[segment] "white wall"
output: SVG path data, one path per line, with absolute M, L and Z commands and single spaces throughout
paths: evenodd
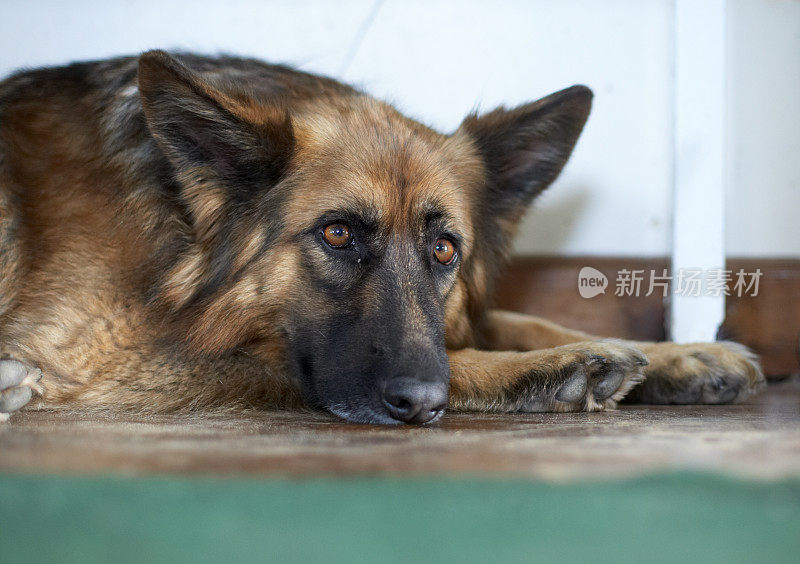
M 728 108 L 727 243 L 729 254 L 739 256 L 800 256 L 800 2 L 780 0 L 729 0 L 728 26 Z
M 542 197 L 523 225 L 517 248 L 522 253 L 664 255 L 670 251 L 672 161 L 673 5 L 668 1 L 615 0 L 611 1 L 422 1 L 270 2 L 241 0 L 147 1 L 0 1 L 0 75 L 19 68 L 138 52 L 153 47 L 240 53 L 283 62 L 357 83 L 373 94 L 389 99 L 409 114 L 445 131 L 452 130 L 470 109 L 517 104 L 579 82 L 591 86 L 596 94 L 594 112 L 570 164 L 555 185 Z M 800 107 L 800 1 L 730 0 L 728 14 L 729 89 L 728 246 L 729 255 L 800 255 Z

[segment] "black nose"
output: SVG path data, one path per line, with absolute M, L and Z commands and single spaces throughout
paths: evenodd
M 409 378 L 395 378 L 388 381 L 383 392 L 383 402 L 391 417 L 402 422 L 409 423 L 423 424 L 432 420 L 445 410 L 447 404 L 448 394 L 447 385 L 443 383 L 423 382 Z

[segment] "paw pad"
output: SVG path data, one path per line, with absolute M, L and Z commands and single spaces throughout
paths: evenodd
M 602 376 L 602 379 L 593 386 L 593 395 L 596 400 L 601 401 L 610 397 L 619 389 L 623 382 L 624 378 L 624 372 L 620 369 L 614 369 L 610 370 Z
M 30 368 L 18 361 L 9 359 L 0 360 L 0 422 L 8 419 L 11 413 L 16 412 L 31 401 L 34 391 L 40 394 L 44 391 L 39 383 L 42 376 L 41 371 L 34 368 Z
M 575 402 L 581 400 L 587 392 L 587 381 L 586 374 L 581 370 L 579 370 L 565 382 L 556 394 L 555 399 L 562 402 Z

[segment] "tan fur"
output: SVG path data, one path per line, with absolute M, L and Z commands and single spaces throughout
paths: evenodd
M 743 346 L 735 343 L 701 343 L 691 344 L 631 342 L 625 345 L 635 347 L 646 357 L 648 364 L 641 375 L 631 374 L 631 384 L 644 382 L 634 389 L 632 397 L 650 403 L 717 403 L 741 400 L 764 386 L 765 380 L 757 358 Z M 589 334 L 564 328 L 546 320 L 532 316 L 499 310 L 492 310 L 487 317 L 486 333 L 488 348 L 500 351 L 533 351 L 546 350 L 554 353 L 571 350 L 565 346 L 581 342 L 586 351 L 606 357 L 604 349 L 608 342 Z M 453 369 L 453 391 L 460 401 L 468 404 L 475 393 L 472 388 L 485 386 L 490 394 L 497 393 L 496 385 L 485 376 L 492 373 L 514 374 L 518 372 L 520 363 L 527 364 L 526 353 L 514 352 L 482 352 L 480 357 L 483 370 L 467 370 L 467 374 L 475 373 L 474 378 L 466 377 L 469 381 L 460 383 L 459 368 Z M 553 363 L 557 365 L 568 360 L 557 354 Z

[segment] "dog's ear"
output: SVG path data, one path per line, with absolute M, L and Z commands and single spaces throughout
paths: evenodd
M 588 87 L 578 85 L 555 93 L 539 100 L 510 110 L 499 108 L 482 116 L 471 115 L 466 118 L 459 129 L 471 137 L 483 159 L 487 177 L 486 204 L 495 215 L 513 223 L 519 219 L 535 196 L 555 180 L 571 154 L 590 112 L 593 93 Z
M 242 209 L 251 210 L 258 206 L 242 206 L 265 193 L 284 176 L 292 155 L 294 143 L 291 120 L 286 110 L 279 107 L 261 104 L 245 93 L 226 87 L 224 91 L 163 51 L 150 51 L 140 56 L 138 76 L 140 94 L 148 128 L 174 169 L 181 196 L 189 213 L 194 237 L 191 246 L 185 250 L 172 270 L 164 273 L 161 290 L 162 299 L 172 311 L 185 311 L 190 305 L 202 310 L 201 301 L 220 289 L 235 271 L 233 258 L 241 251 L 236 246 L 249 239 L 239 232 L 264 227 L 264 222 L 254 214 L 243 214 Z
M 219 206 L 221 198 L 229 203 L 241 203 L 254 194 L 276 183 L 281 177 L 291 157 L 294 143 L 291 122 L 287 112 L 279 108 L 260 105 L 244 94 L 223 92 L 171 56 L 162 51 L 150 51 L 140 56 L 138 76 L 139 88 L 148 127 L 173 165 L 196 220 L 203 222 L 203 213 Z

